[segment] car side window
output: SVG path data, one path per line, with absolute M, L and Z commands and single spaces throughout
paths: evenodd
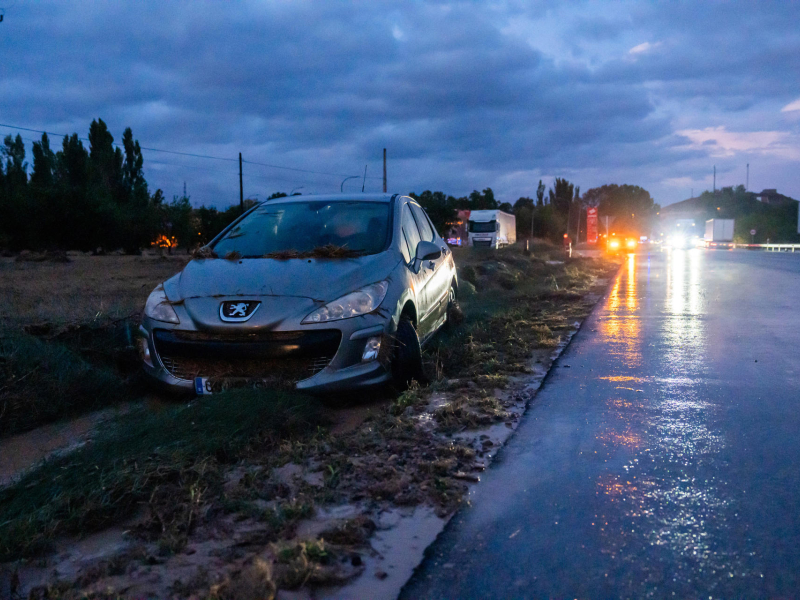
M 418 245 L 421 240 L 419 231 L 408 203 L 403 206 L 402 215 L 402 229 L 409 247 L 410 254 L 412 260 L 416 255 L 416 250 Z
M 399 245 L 401 253 L 404 258 L 406 263 L 411 263 L 411 255 L 408 242 L 407 237 L 401 226 L 399 238 Z
M 423 209 L 418 205 L 413 203 L 409 203 L 410 206 L 417 223 L 422 240 L 427 241 L 434 241 L 434 233 L 432 228 Z

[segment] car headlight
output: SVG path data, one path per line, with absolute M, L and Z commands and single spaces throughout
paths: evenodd
M 163 288 L 163 284 L 159 284 L 153 291 L 148 298 L 146 303 L 144 312 L 146 316 L 154 320 L 176 324 L 180 323 L 179 319 L 175 311 L 167 297 Z
M 319 323 L 359 316 L 373 311 L 380 305 L 384 298 L 388 289 L 388 281 L 382 281 L 364 287 L 332 301 L 308 314 L 302 321 L 303 324 L 312 323 Z

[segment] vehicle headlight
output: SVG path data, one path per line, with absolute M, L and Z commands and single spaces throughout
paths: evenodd
M 388 289 L 388 281 L 382 281 L 364 287 L 341 297 L 308 314 L 302 321 L 303 324 L 312 323 L 319 323 L 359 316 L 373 311 L 380 305 L 384 298 Z
M 176 324 L 180 323 L 179 319 L 175 311 L 167 297 L 163 288 L 163 284 L 159 284 L 153 291 L 148 298 L 146 303 L 144 312 L 146 316 L 154 320 Z

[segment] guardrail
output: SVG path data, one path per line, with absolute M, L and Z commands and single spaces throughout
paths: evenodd
M 759 249 L 769 252 L 800 252 L 800 244 L 791 244 L 787 243 L 781 244 L 775 244 L 771 243 L 767 244 L 741 244 L 725 242 L 705 242 L 705 247 L 710 248 L 736 248 Z

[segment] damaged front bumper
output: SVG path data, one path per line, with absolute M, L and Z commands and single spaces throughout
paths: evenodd
M 145 372 L 162 385 L 172 390 L 200 394 L 216 393 L 236 387 L 292 388 L 315 394 L 324 394 L 380 385 L 392 378 L 377 349 L 381 344 L 385 348 L 393 324 L 391 320 L 376 324 L 374 318 L 368 320 L 362 317 L 359 322 L 349 322 L 343 329 L 323 328 L 290 331 L 211 333 L 194 331 L 145 320 L 138 330 L 138 348 Z

